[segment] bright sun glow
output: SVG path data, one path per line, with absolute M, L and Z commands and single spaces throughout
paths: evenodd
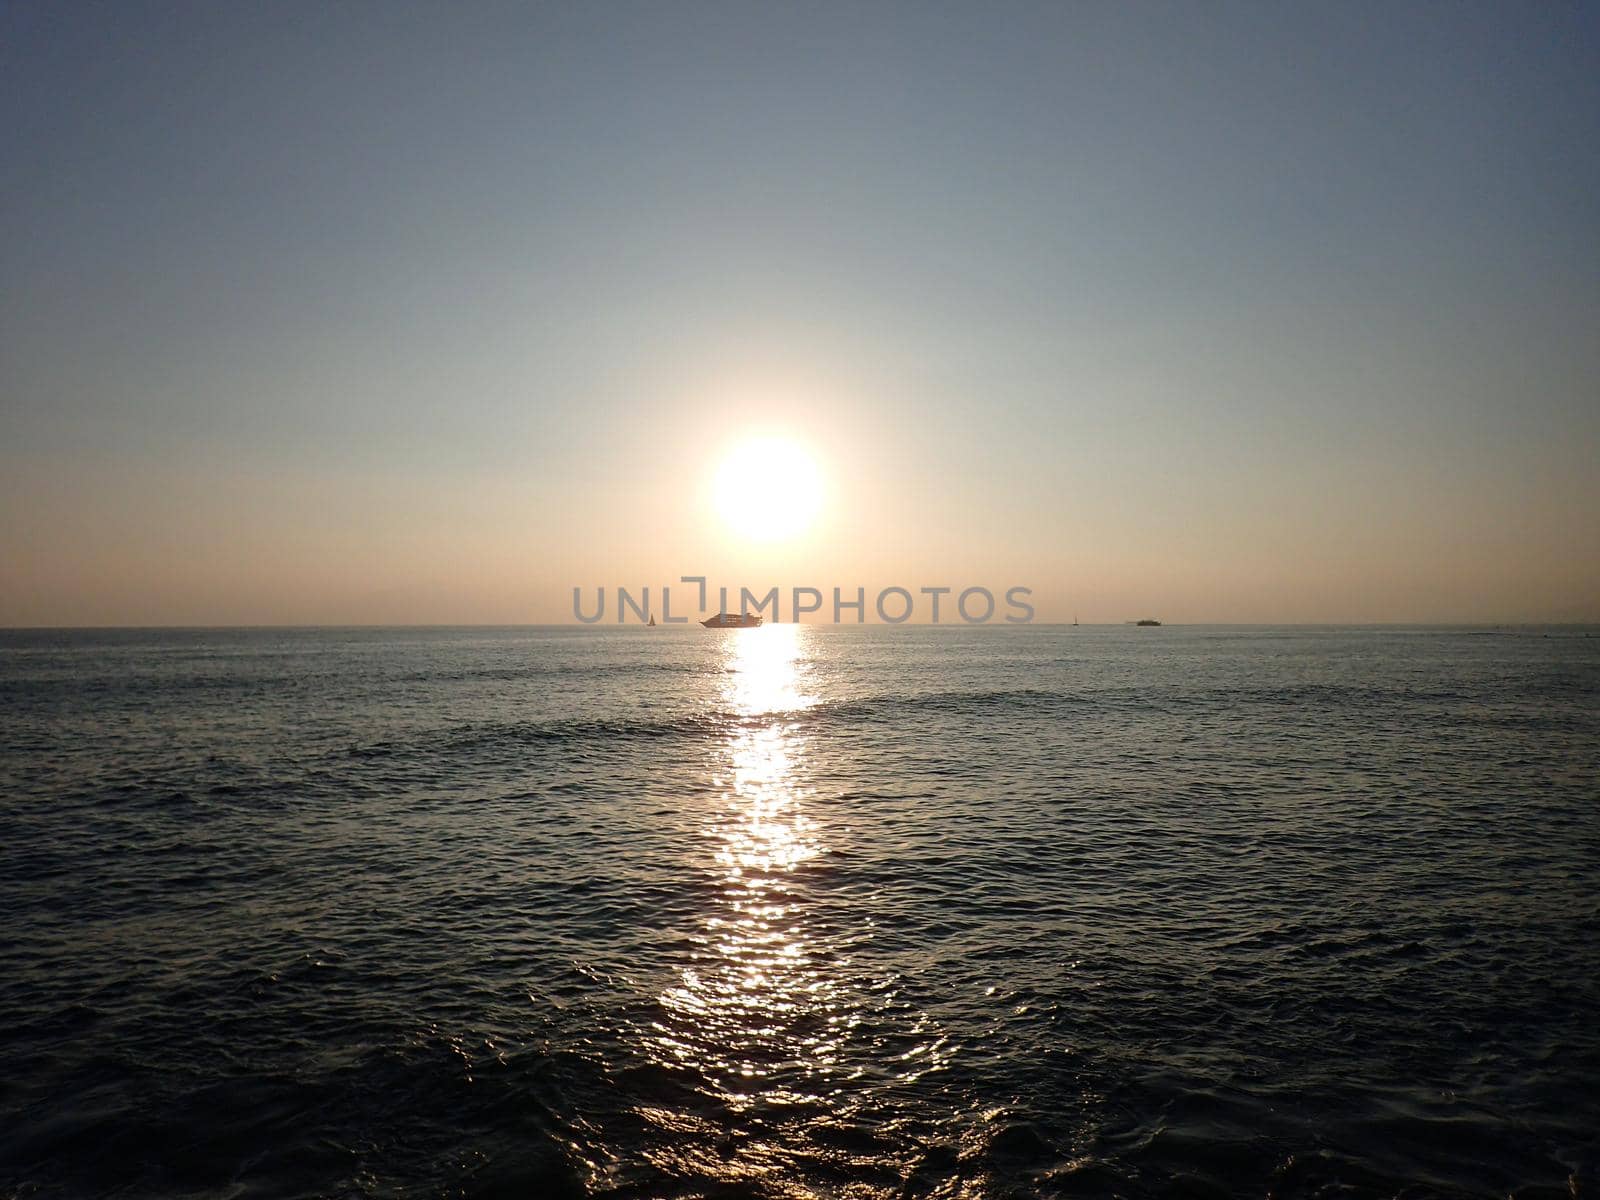
M 713 491 L 714 502 L 721 517 L 738 533 L 753 540 L 770 541 L 794 537 L 810 527 L 821 508 L 823 496 L 822 481 L 814 461 L 800 446 L 779 437 L 750 441 L 736 448 L 718 470 Z

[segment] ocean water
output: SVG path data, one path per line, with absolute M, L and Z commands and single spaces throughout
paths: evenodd
M 0 1195 L 23 1197 L 1033 1197 L 1550 1197 L 1595 1194 L 1600 1148 L 1600 638 L 1584 631 L 1204 628 L 771 628 L 751 631 L 548 629 L 11 632 L 0 635 Z

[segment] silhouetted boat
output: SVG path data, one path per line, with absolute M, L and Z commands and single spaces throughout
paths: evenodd
M 1141 626 L 1161 626 L 1161 621 L 1147 618 L 1136 621 L 1136 625 Z
M 657 622 L 652 614 L 647 622 L 647 626 L 656 626 Z
M 720 613 L 713 617 L 704 620 L 700 623 L 707 628 L 746 628 L 757 627 L 762 624 L 762 618 L 755 614 L 740 614 Z

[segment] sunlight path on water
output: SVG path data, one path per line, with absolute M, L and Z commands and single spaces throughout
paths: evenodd
M 857 1181 L 850 1194 L 880 1195 L 884 1188 L 859 1182 L 875 1175 L 887 1186 L 902 1176 L 890 1143 L 871 1133 L 852 1132 L 853 1117 L 866 1115 L 863 1051 L 878 1039 L 860 1031 L 895 981 L 860 978 L 850 951 L 871 937 L 870 913 L 856 911 L 842 928 L 837 912 L 821 915 L 817 884 L 807 873 L 830 853 L 818 824 L 807 811 L 817 800 L 807 778 L 807 740 L 795 717 L 819 702 L 808 673 L 809 631 L 794 625 L 776 625 L 724 634 L 722 700 L 730 717 L 718 773 L 719 800 L 707 814 L 701 869 L 714 873 L 716 901 L 677 984 L 663 991 L 647 1050 L 660 1061 L 686 1067 L 706 1082 L 691 1112 L 656 1109 L 640 1113 L 668 1136 L 650 1152 L 651 1163 L 669 1175 L 761 1185 L 775 1194 L 814 1196 L 827 1175 L 848 1174 Z M 903 1066 L 916 1076 L 941 1063 L 947 1050 L 941 1039 L 918 1043 Z M 918 1037 L 928 1022 L 912 1018 Z

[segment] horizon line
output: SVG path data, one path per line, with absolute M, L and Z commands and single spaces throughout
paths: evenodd
M 0 625 L 0 633 L 30 632 L 147 631 L 463 629 L 567 629 L 597 632 L 625 629 L 691 630 L 700 624 L 692 619 L 680 624 L 649 626 L 642 622 L 610 623 L 554 622 L 385 622 L 199 623 L 48 625 Z M 1438 628 L 1443 629 L 1600 628 L 1600 617 L 1591 619 L 1466 621 L 1437 620 L 1368 621 L 1161 621 L 1156 628 Z M 1113 628 L 1138 627 L 1136 619 L 1112 621 L 1071 622 L 1059 621 L 1005 622 L 764 622 L 764 626 L 797 625 L 809 628 L 933 628 L 959 630 L 990 628 Z

